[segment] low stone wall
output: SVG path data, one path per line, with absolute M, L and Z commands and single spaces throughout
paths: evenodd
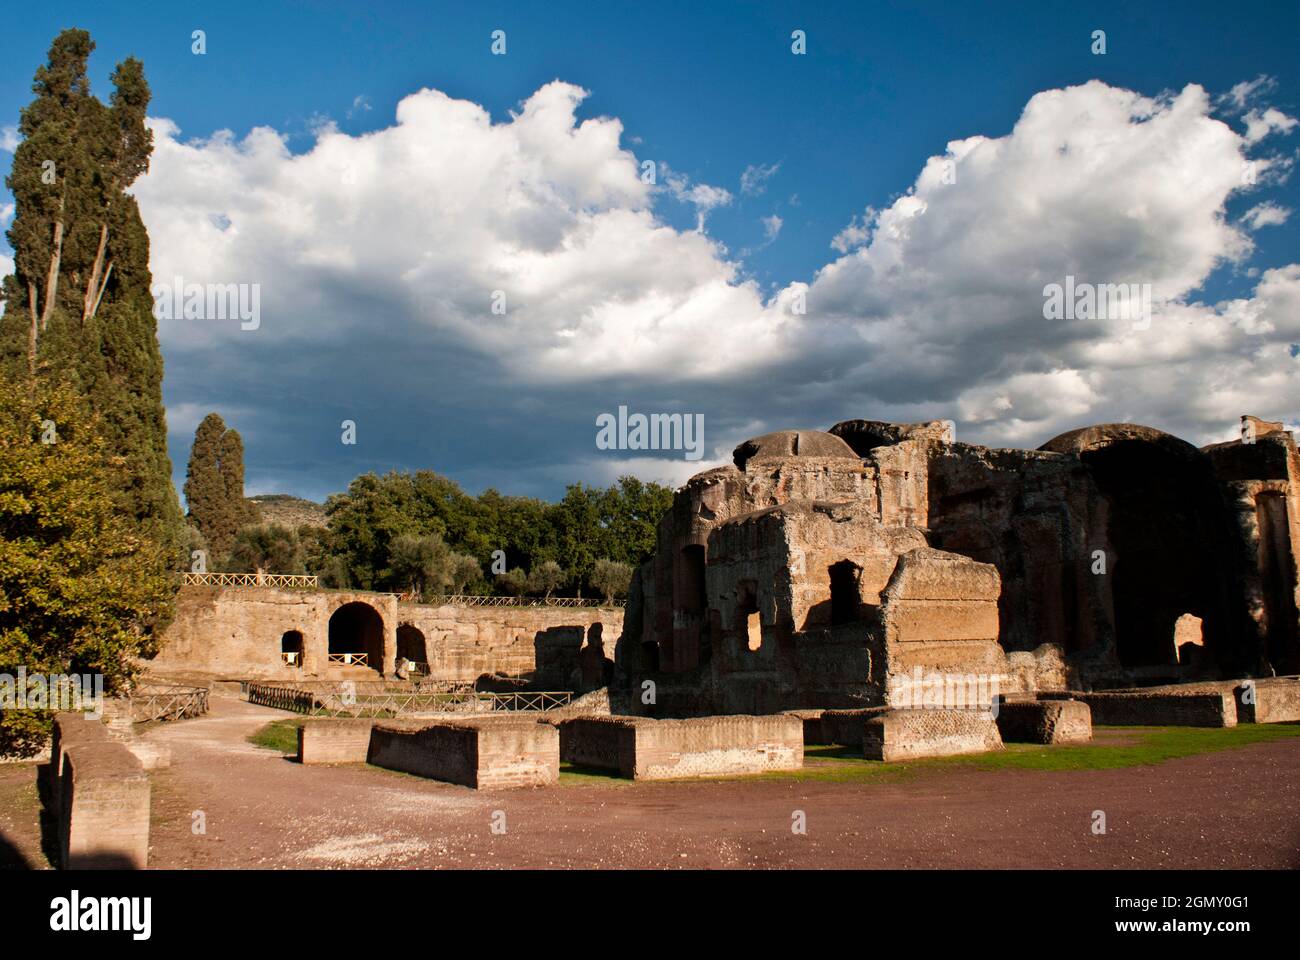
M 375 721 L 368 719 L 322 719 L 304 722 L 298 729 L 298 761 L 304 764 L 350 763 L 365 763 L 368 757 L 372 730 Z
M 1238 721 L 1236 699 L 1230 689 L 1189 691 L 1151 689 L 1119 692 L 1097 692 L 1043 693 L 1041 699 L 1074 699 L 1089 705 L 1093 724 L 1104 725 L 1234 727 Z
M 562 756 L 567 762 L 618 770 L 621 775 L 640 780 L 653 780 L 734 775 L 801 768 L 803 761 L 803 721 L 798 716 L 779 714 L 762 716 L 724 716 L 666 720 L 638 717 L 586 717 L 563 720 L 559 725 Z
M 1239 722 L 1268 723 L 1293 722 L 1300 721 L 1300 678 L 1260 679 L 1237 685 L 1234 692 Z
M 886 712 L 889 707 L 878 707 L 822 711 L 821 720 L 821 734 L 823 743 L 858 747 L 862 742 L 863 724 L 867 718 Z
M 63 772 L 63 754 L 70 746 L 80 743 L 100 743 L 109 741 L 109 729 L 102 721 L 88 718 L 84 713 L 62 712 L 55 715 L 52 730 L 51 759 L 46 771 L 49 793 L 57 813 L 62 796 L 60 783 Z
M 1001 739 L 1005 742 L 1052 744 L 1088 742 L 1092 737 L 1090 708 L 1085 704 L 1074 700 L 1049 700 L 1033 701 L 1018 700 L 1000 702 L 996 720 Z
M 65 869 L 142 869 L 147 866 L 150 822 L 150 784 L 142 765 L 124 744 L 114 741 L 83 738 L 71 743 L 65 735 L 62 743 L 58 817 L 61 863 Z
M 481 789 L 492 789 L 555 784 L 558 779 L 560 752 L 558 731 L 553 725 L 533 720 L 493 720 L 480 721 L 396 721 L 375 723 L 371 732 L 368 759 L 371 763 L 391 769 Z
M 561 761 L 572 764 L 619 771 L 623 776 L 632 776 L 635 768 L 636 724 L 644 718 L 617 716 L 584 716 L 561 718 L 554 722 L 559 732 Z
M 826 711 L 819 709 L 794 709 L 782 711 L 784 715 L 798 717 L 803 725 L 803 741 L 805 746 L 812 745 L 823 745 L 833 743 L 825 737 L 822 724 L 822 716 Z
M 959 754 L 986 752 L 1001 749 L 1002 743 L 997 724 L 989 710 L 892 709 L 867 718 L 863 724 L 863 755 L 869 759 L 893 761 Z

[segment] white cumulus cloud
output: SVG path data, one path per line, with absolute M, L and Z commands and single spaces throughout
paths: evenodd
M 160 325 L 170 376 L 204 377 L 220 345 L 238 359 L 243 392 L 307 395 L 325 379 L 338 394 L 383 397 L 375 408 L 439 411 L 459 389 L 477 398 L 464 414 L 520 437 L 548 413 L 574 425 L 566 448 L 536 452 L 536 473 L 592 460 L 591 418 L 640 384 L 668 409 L 704 412 L 710 449 L 724 452 L 757 428 L 824 427 L 840 417 L 954 418 L 962 440 L 1033 446 L 1068 428 L 1112 420 L 1144 421 L 1202 443 L 1222 436 L 1243 412 L 1276 419 L 1295 415 L 1300 385 L 1291 345 L 1300 341 L 1300 264 L 1263 270 L 1246 295 L 1208 303 L 1202 288 L 1218 269 L 1245 265 L 1255 249 L 1254 229 L 1281 222 L 1289 212 L 1261 195 L 1245 215 L 1230 221 L 1226 203 L 1286 178 L 1286 161 L 1250 154 L 1261 130 L 1285 136 L 1295 123 L 1255 103 L 1243 134 L 1215 115 L 1216 102 L 1197 84 L 1157 98 L 1095 82 L 1035 94 L 1011 129 L 951 141 L 942 156 L 919 158 L 914 184 L 899 198 L 850 196 L 856 215 L 830 242 L 838 255 L 807 281 L 796 277 L 767 297 L 704 229 L 704 216 L 733 197 L 660 164 L 663 186 L 647 185 L 614 117 L 578 118 L 585 90 L 557 81 L 538 89 L 506 121 L 494 123 L 482 106 L 424 89 L 401 100 L 394 124 L 357 137 L 325 126 L 309 151 L 293 155 L 283 133 L 265 128 L 186 141 L 172 122 L 156 118 L 153 167 L 135 188 L 149 229 L 155 279 L 262 285 L 262 327 L 253 334 L 221 322 L 165 321 Z M 1114 317 L 1045 320 L 1044 287 L 1067 279 L 1086 284 L 1135 284 L 1150 291 L 1150 324 Z M 674 200 L 695 205 L 698 229 L 676 230 L 658 212 Z M 379 448 L 368 462 L 385 469 L 412 441 L 395 430 L 390 454 Z M 1260 85 L 1217 100 L 1244 108 L 1258 99 Z M 213 407 L 196 383 L 183 401 Z M 781 228 L 776 215 L 763 220 L 769 241 Z M 1241 176 L 1248 162 L 1260 173 L 1253 185 Z M 484 463 L 498 453 L 483 436 Z M 438 376 L 412 364 L 438 362 Z M 499 292 L 506 313 L 491 310 Z

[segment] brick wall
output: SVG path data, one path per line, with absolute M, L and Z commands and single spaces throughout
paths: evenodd
M 909 709 L 892 710 L 867 718 L 863 725 L 863 753 L 866 758 L 887 761 L 894 761 L 936 756 L 983 752 L 1002 749 L 1002 742 L 997 725 L 991 713 L 985 710 L 955 710 Z
M 1198 692 L 1150 691 L 1051 694 L 1043 694 L 1044 698 L 1072 698 L 1089 705 L 1093 723 L 1103 725 L 1128 725 L 1230 727 L 1237 724 L 1236 700 L 1231 690 L 1226 689 Z
M 554 726 L 534 720 L 512 720 L 498 721 L 396 721 L 376 723 L 372 731 L 368 760 L 376 765 L 438 780 L 484 789 L 554 784 L 559 778 L 559 734 Z
M 298 760 L 304 764 L 351 763 L 366 763 L 374 721 L 369 719 L 322 719 L 305 722 L 298 728 Z
M 57 811 L 62 795 L 60 780 L 63 770 L 63 752 L 73 744 L 88 742 L 105 742 L 110 738 L 107 726 L 102 722 L 88 718 L 84 713 L 63 712 L 55 715 L 52 732 L 51 759 L 47 772 L 49 791 Z
M 62 865 L 66 869 L 142 869 L 147 866 L 150 818 L 150 784 L 141 764 L 126 746 L 118 742 L 86 738 L 72 743 L 64 742 L 60 777 L 59 832 Z
M 1087 742 L 1091 739 L 1091 714 L 1088 705 L 1076 700 L 1019 700 L 1012 702 L 1003 701 L 998 707 L 997 725 L 1003 741 L 1045 744 Z
M 560 724 L 561 749 L 566 761 L 620 770 L 620 774 L 640 780 L 736 775 L 774 770 L 800 769 L 803 762 L 803 721 L 797 716 L 783 714 L 762 716 L 725 716 L 670 720 L 623 717 L 591 717 L 566 720 Z
M 1246 685 L 1236 686 L 1235 693 L 1239 721 L 1262 723 L 1291 722 L 1300 721 L 1300 679 L 1294 678 L 1259 679 L 1252 683 L 1253 692 L 1246 698 Z

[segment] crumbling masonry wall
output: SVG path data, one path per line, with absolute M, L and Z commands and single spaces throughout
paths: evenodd
M 664 717 L 887 705 L 896 681 L 918 671 L 996 676 L 1004 692 L 1102 688 L 1300 672 L 1300 460 L 1294 439 L 1280 424 L 1244 417 L 1242 439 L 1199 450 L 1176 437 L 1136 424 L 1103 424 L 1068 432 L 1033 450 L 995 449 L 957 442 L 945 422 L 902 424 L 850 419 L 828 430 L 771 433 L 738 445 L 731 464 L 703 472 L 681 487 L 659 527 L 656 553 L 635 575 L 616 655 L 615 683 L 648 715 Z

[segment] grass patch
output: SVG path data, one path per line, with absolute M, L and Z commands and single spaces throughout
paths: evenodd
M 297 754 L 298 746 L 298 729 L 304 722 L 306 718 L 295 718 L 274 721 L 259 729 L 248 737 L 247 741 L 256 746 L 286 754 Z
M 1094 740 L 1086 744 L 1049 746 L 1030 744 L 1007 744 L 1003 751 L 892 763 L 864 759 L 852 748 L 840 746 L 808 746 L 805 750 L 805 765 L 802 771 L 765 773 L 761 778 L 805 781 L 870 783 L 875 782 L 896 782 L 922 771 L 948 769 L 1066 771 L 1099 770 L 1151 765 L 1183 757 L 1300 737 L 1300 724 L 1245 724 L 1230 728 L 1152 727 L 1094 727 Z

